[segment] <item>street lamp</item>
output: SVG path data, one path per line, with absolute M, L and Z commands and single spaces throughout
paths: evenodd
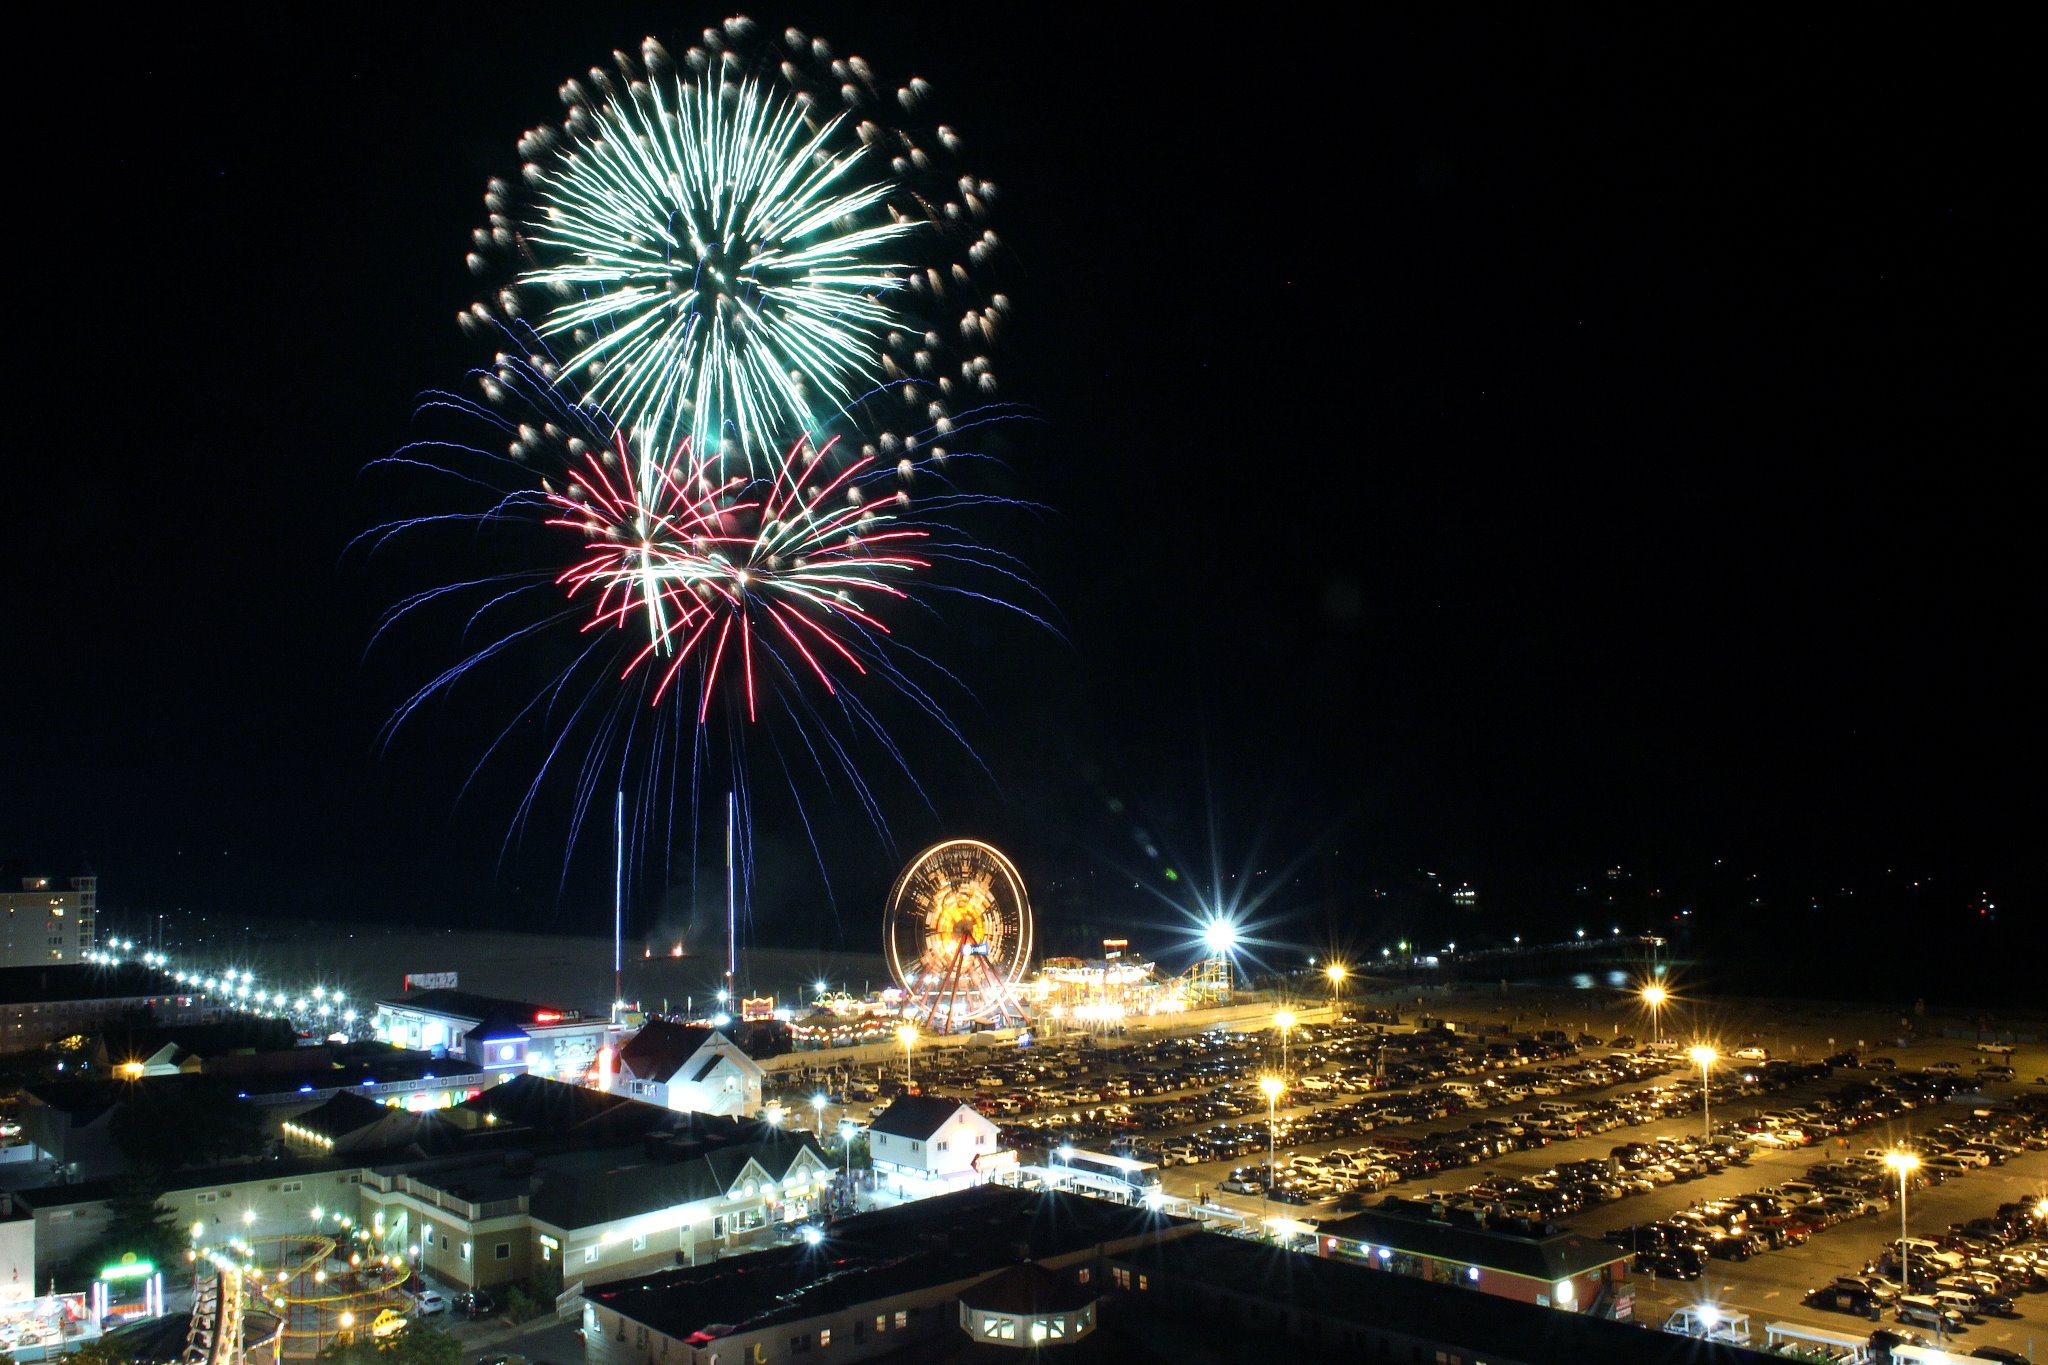
M 1901 1149 L 1895 1149 L 1885 1153 L 1883 1162 L 1897 1173 L 1899 1184 L 1900 1214 L 1900 1276 L 1903 1292 L 1911 1293 L 1911 1286 L 1906 1239 L 1908 1235 L 1907 1188 L 1909 1174 L 1920 1166 L 1920 1160 L 1914 1153 Z
M 1331 984 L 1333 1009 L 1341 1006 L 1343 985 L 1348 973 L 1345 967 L 1339 963 L 1332 963 L 1326 969 L 1325 973 Z
M 1700 1067 L 1702 1078 L 1703 1112 L 1703 1128 L 1705 1137 L 1711 1141 L 1711 1102 L 1709 1082 L 1709 1072 L 1713 1063 L 1718 1060 L 1719 1053 L 1709 1045 L 1697 1045 L 1688 1050 L 1689 1058 Z
M 1297 1017 L 1292 1010 L 1284 1008 L 1275 1013 L 1274 1022 L 1281 1032 L 1283 1045 L 1283 1065 L 1281 1074 L 1283 1078 L 1290 1074 L 1288 1058 L 1288 1042 L 1290 1029 L 1297 1023 Z
M 811 1100 L 811 1104 L 816 1112 L 814 1130 L 822 1133 L 823 1127 L 824 1114 L 828 1103 L 828 1097 L 821 1092 L 814 1095 Z
M 1270 1191 L 1277 1178 L 1277 1099 L 1285 1088 L 1285 1083 L 1280 1077 L 1268 1075 L 1260 1078 L 1259 1087 L 1268 1100 L 1269 1112 L 1269 1157 L 1266 1180 L 1261 1183 L 1261 1224 L 1263 1229 L 1267 1224 L 1269 1211 Z
M 1660 1009 L 1670 996 L 1668 992 L 1662 985 L 1652 984 L 1645 987 L 1639 996 L 1650 1012 L 1653 1041 L 1661 1040 Z
M 896 1033 L 897 1040 L 904 1046 L 906 1055 L 906 1090 L 912 1087 L 912 1051 L 918 1036 L 918 1030 L 913 1024 L 905 1023 L 899 1027 Z

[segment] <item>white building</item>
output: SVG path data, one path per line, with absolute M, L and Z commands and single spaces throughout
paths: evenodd
M 379 999 L 374 1024 L 376 1037 L 397 1047 L 460 1058 L 495 1078 L 531 1074 L 572 1084 L 585 1084 L 599 1069 L 610 1026 L 604 1018 L 586 1018 L 576 1011 L 496 998 L 448 988 L 435 988 Z
M 762 1109 L 764 1069 L 721 1032 L 707 1026 L 679 1024 L 659 1019 L 648 1022 L 620 1050 L 612 1092 L 678 1111 L 726 1115 L 751 1115 Z
M 962 1102 L 935 1096 L 905 1096 L 896 1100 L 871 1122 L 868 1133 L 871 1161 L 878 1176 L 904 1184 L 906 1192 L 922 1196 L 966 1187 L 985 1180 L 998 1160 L 998 1125 Z M 1014 1153 L 1002 1153 L 1003 1159 L 1014 1163 Z
M 27 876 L 19 878 L 20 890 L 0 890 L 0 966 L 25 966 L 84 962 L 86 952 L 95 946 L 96 876 L 53 877 Z

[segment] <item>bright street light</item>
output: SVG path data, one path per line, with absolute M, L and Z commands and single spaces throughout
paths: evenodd
M 1709 1070 L 1720 1056 L 1713 1047 L 1702 1044 L 1691 1047 L 1686 1055 L 1701 1068 L 1703 1104 L 1703 1127 L 1706 1138 L 1711 1141 L 1711 1102 L 1709 1082 Z
M 1290 1030 L 1297 1022 L 1297 1017 L 1291 1009 L 1282 1008 L 1274 1015 L 1274 1023 L 1281 1030 L 1283 1046 L 1283 1058 L 1282 1077 L 1287 1077 L 1290 1073 L 1288 1061 L 1288 1043 Z
M 1238 934 L 1235 924 L 1227 918 L 1217 917 L 1210 919 L 1202 928 L 1202 939 L 1213 955 L 1220 956 L 1226 955 L 1233 951 L 1238 941 Z
M 1904 1292 L 1911 1293 L 1909 1252 L 1906 1241 L 1908 1235 L 1907 1188 L 1909 1174 L 1920 1166 L 1920 1160 L 1914 1153 L 1901 1149 L 1893 1149 L 1884 1154 L 1884 1163 L 1896 1172 L 1899 1181 L 1900 1217 L 1900 1280 Z
M 905 1047 L 906 1061 L 906 1090 L 912 1086 L 912 1052 L 918 1037 L 918 1031 L 914 1025 L 906 1023 L 898 1027 L 896 1034 L 897 1040 Z
M 1660 1010 L 1669 997 L 1669 993 L 1662 985 L 1652 984 L 1645 987 L 1640 993 L 1640 997 L 1650 1012 L 1653 1041 L 1661 1040 Z

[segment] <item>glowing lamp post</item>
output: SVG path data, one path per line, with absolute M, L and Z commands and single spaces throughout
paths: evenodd
M 1259 1087 L 1268 1100 L 1269 1114 L 1269 1157 L 1266 1180 L 1261 1183 L 1261 1225 L 1265 1226 L 1268 1218 L 1270 1201 L 1270 1191 L 1277 1178 L 1277 1100 L 1285 1088 L 1285 1083 L 1280 1077 L 1269 1075 L 1260 1078 Z
M 1650 1013 L 1653 1041 L 1661 1040 L 1660 1010 L 1669 998 L 1667 990 L 1661 985 L 1653 984 L 1643 988 L 1640 997 Z
M 1711 1101 L 1709 1081 L 1710 1068 L 1718 1059 L 1719 1053 L 1709 1045 L 1697 1045 L 1689 1049 L 1688 1055 L 1692 1061 L 1700 1067 L 1702 1079 L 1703 1115 L 1703 1135 L 1711 1140 Z
M 1281 1032 L 1283 1048 L 1283 1062 L 1281 1075 L 1283 1079 L 1290 1075 L 1288 1047 L 1290 1030 L 1297 1023 L 1297 1017 L 1291 1009 L 1281 1009 L 1274 1015 L 1274 1022 Z
M 1333 1010 L 1341 1006 L 1343 986 L 1348 973 L 1343 964 L 1333 963 L 1326 968 L 1325 973 L 1331 985 Z
M 1911 1293 L 1909 1253 L 1906 1243 L 1908 1232 L 1907 1197 L 1908 1176 L 1921 1165 L 1919 1158 L 1909 1151 L 1895 1149 L 1884 1153 L 1885 1164 L 1897 1173 L 1899 1184 L 1900 1216 L 1900 1278 L 1904 1292 Z
M 905 1023 L 898 1028 L 896 1036 L 905 1049 L 906 1061 L 906 1090 L 913 1086 L 912 1072 L 912 1054 L 919 1032 L 913 1024 Z

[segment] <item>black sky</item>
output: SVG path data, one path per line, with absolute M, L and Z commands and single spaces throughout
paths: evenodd
M 1902 868 L 1969 893 L 2012 891 L 2037 709 L 2020 664 L 2032 633 L 2039 348 L 2036 105 L 2017 32 L 1805 17 L 1491 15 L 1273 28 L 895 7 L 758 16 L 822 30 L 893 78 L 923 73 L 996 182 L 1020 322 L 1002 354 L 1005 393 L 1039 414 L 1000 436 L 1011 490 L 1051 509 L 1008 524 L 1066 638 L 971 611 L 939 642 L 978 697 L 954 708 L 994 782 L 926 728 L 904 739 L 937 813 L 892 784 L 893 851 L 850 808 L 814 807 L 838 917 L 797 834 L 764 828 L 763 933 L 863 947 L 896 855 L 946 833 L 991 837 L 1075 916 L 1135 911 L 1130 874 L 1310 863 L 1297 899 L 1339 920 L 1372 916 L 1366 892 L 1429 869 L 1479 884 L 1501 917 L 1560 915 L 1563 891 L 1611 863 L 1676 880 L 1718 858 L 1817 886 Z M 713 11 L 418 7 L 243 19 L 181 8 L 90 30 L 33 62 L 17 98 L 13 228 L 18 300 L 6 596 L 10 653 L 0 855 L 98 867 L 109 905 L 601 926 L 601 869 L 560 870 L 561 811 L 546 809 L 500 868 L 521 775 L 489 769 L 458 808 L 474 749 L 458 716 L 378 754 L 376 726 L 425 666 L 361 656 L 390 582 L 342 559 L 342 544 L 382 515 L 365 463 L 408 439 L 414 398 L 482 357 L 451 323 L 475 287 L 461 261 L 485 177 L 514 169 L 517 132 L 556 113 L 557 82 L 652 30 L 682 47 Z

